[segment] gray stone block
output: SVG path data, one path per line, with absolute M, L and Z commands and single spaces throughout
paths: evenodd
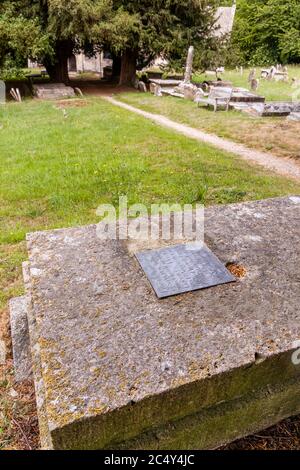
M 0 365 L 4 365 L 6 361 L 6 346 L 4 341 L 0 340 Z
M 260 431 L 296 413 L 300 413 L 300 402 L 298 398 L 300 391 L 300 381 L 292 381 L 277 387 L 270 387 L 266 390 L 261 390 L 230 402 L 225 402 L 213 407 L 145 433 L 130 441 L 113 445 L 109 449 L 120 450 L 141 450 L 145 449 L 158 450 L 181 449 L 187 450 L 204 449 L 211 450 L 227 444 L 235 440 Z
M 28 303 L 28 299 L 25 295 L 17 298 L 11 299 L 9 304 L 10 310 L 11 338 L 12 336 L 13 355 L 15 378 L 17 382 L 32 379 L 32 367 L 31 358 L 29 337 L 27 315 Z
M 299 122 L 300 120 L 300 112 L 292 112 L 288 117 L 287 119 L 291 121 L 294 121 Z
M 39 332 L 35 316 L 34 315 L 32 307 L 31 292 L 31 288 L 30 267 L 28 262 L 23 262 L 23 275 L 26 294 L 28 299 L 27 308 L 28 328 L 31 348 L 32 368 L 35 390 L 40 436 L 41 449 L 52 449 L 53 447 L 50 434 L 48 418 L 46 412 L 46 399 L 44 386 L 44 382 L 42 374 L 40 350 L 38 339 Z
M 71 98 L 76 96 L 74 89 L 71 87 L 61 83 L 48 83 L 50 84 L 35 85 L 33 86 L 35 96 L 40 99 L 47 100 L 54 100 L 66 98 Z
M 210 208 L 206 212 L 206 243 L 223 263 L 234 262 L 246 268 L 246 276 L 235 283 L 162 300 L 157 299 L 148 281 L 126 243 L 117 241 L 105 242 L 97 239 L 95 226 L 31 234 L 28 238 L 30 266 L 30 291 L 29 326 L 34 351 L 33 358 L 38 399 L 43 403 L 39 407 L 42 440 L 45 448 L 66 449 L 133 448 L 152 448 L 153 436 L 158 435 L 157 447 L 162 449 L 211 448 L 275 423 L 285 417 L 299 413 L 300 367 L 292 362 L 292 355 L 296 348 L 295 341 L 300 339 L 299 239 L 300 197 L 286 198 Z

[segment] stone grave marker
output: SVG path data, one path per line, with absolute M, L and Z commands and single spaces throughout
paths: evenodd
M 30 300 L 24 307 L 27 314 L 42 447 L 53 449 L 164 449 L 173 450 L 212 449 L 243 436 L 257 432 L 300 412 L 300 366 L 294 359 L 298 353 L 300 334 L 299 244 L 300 196 L 290 197 L 208 208 L 205 215 L 206 242 L 224 266 L 230 263 L 239 267 L 243 275 L 235 282 L 162 299 L 157 298 L 135 256 L 125 241 L 98 239 L 96 225 L 34 233 L 27 236 L 29 262 L 24 271 L 27 296 Z M 150 248 L 145 240 L 138 251 L 143 252 Z M 156 250 L 166 247 L 157 240 Z
M 33 86 L 35 96 L 40 99 L 47 100 L 54 100 L 66 98 L 71 98 L 76 96 L 74 89 L 70 86 L 66 86 L 65 84 L 61 83 L 48 83 L 46 84 L 39 84 Z
M 158 297 L 163 298 L 231 282 L 236 280 L 207 247 L 198 244 L 183 244 L 157 250 L 150 250 L 137 253 L 136 256 L 140 264 L 150 281 Z

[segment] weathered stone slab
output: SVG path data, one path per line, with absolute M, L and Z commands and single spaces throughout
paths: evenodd
M 260 96 L 245 89 L 241 88 L 237 88 L 233 90 L 233 93 L 231 98 L 231 102 L 234 103 L 264 103 L 265 101 L 265 97 L 261 96 Z
M 157 436 L 159 448 L 211 448 L 276 422 L 284 417 L 299 413 L 300 367 L 292 362 L 291 357 L 296 348 L 295 341 L 300 339 L 300 280 L 299 276 L 300 254 L 299 241 L 300 197 L 287 198 L 211 208 L 206 211 L 206 243 L 223 263 L 234 262 L 246 268 L 246 276 L 235 283 L 162 300 L 157 299 L 133 254 L 129 253 L 126 244 L 118 241 L 104 242 L 97 239 L 95 226 L 32 234 L 28 236 L 31 282 L 31 315 L 35 323 L 33 330 L 36 337 L 36 363 L 40 363 L 40 379 L 45 396 L 42 416 L 51 438 L 49 446 L 59 449 L 129 448 L 133 439 L 133 447 L 149 448 L 152 437 Z
M 215 449 L 222 445 L 227 444 L 235 440 L 238 434 L 240 438 L 256 433 L 294 414 L 300 412 L 299 396 L 300 386 L 299 382 L 292 381 L 285 383 L 278 387 L 268 387 L 268 390 L 261 390 L 246 397 L 229 402 L 224 402 L 195 414 L 144 433 L 136 438 L 109 448 L 116 450 L 141 450 L 145 449 L 158 450 L 181 449 L 187 450 L 204 449 Z
M 231 107 L 237 110 L 244 111 L 248 113 L 262 117 L 281 117 L 288 116 L 292 113 L 295 117 L 300 109 L 300 104 L 296 102 L 279 102 L 259 103 L 231 102 L 230 107 Z
M 267 103 L 264 108 L 262 115 L 263 116 L 287 116 L 291 113 L 300 110 L 300 104 L 295 102 L 296 103 L 290 102 L 274 102 L 270 103 Z
M 28 299 L 25 295 L 17 298 L 11 299 L 9 304 L 10 308 L 10 316 L 11 332 L 13 351 L 13 355 L 15 376 L 15 380 L 18 382 L 31 379 L 32 375 L 32 363 L 31 358 L 29 336 L 27 315 L 28 305 Z
M 167 79 L 151 79 L 150 82 L 161 87 L 166 88 L 173 88 L 181 83 L 181 80 Z
M 232 88 L 233 86 L 232 82 L 228 81 L 220 80 L 215 80 L 213 81 L 209 80 L 205 83 L 208 83 L 209 86 L 218 87 L 230 87 Z
M 292 121 L 296 121 L 296 122 L 300 121 L 300 112 L 293 112 L 288 116 L 288 120 Z
M 40 99 L 47 100 L 53 100 L 67 98 L 71 98 L 76 96 L 74 89 L 71 87 L 61 83 L 49 83 L 47 84 L 41 84 L 33 86 L 35 96 Z

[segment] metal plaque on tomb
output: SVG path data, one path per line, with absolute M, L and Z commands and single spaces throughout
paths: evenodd
M 204 245 L 186 244 L 182 244 L 156 250 L 151 250 L 137 253 L 136 256 L 140 264 L 158 297 L 163 298 L 211 287 L 236 281 L 236 279 L 210 250 Z

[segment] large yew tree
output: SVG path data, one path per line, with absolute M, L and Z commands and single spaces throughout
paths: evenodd
M 141 67 L 147 65 L 158 55 L 173 63 L 177 64 L 185 58 L 189 45 L 193 44 L 198 51 L 204 50 L 209 47 L 211 42 L 216 42 L 213 33 L 215 26 L 215 10 L 220 1 L 216 0 L 113 0 L 113 12 L 117 13 L 117 17 L 123 19 L 125 28 L 112 28 L 108 33 L 107 40 L 116 57 L 119 57 L 120 71 L 120 84 L 129 84 L 135 76 L 137 66 Z
M 219 4 L 219 0 L 70 0 L 7 0 L 0 2 L 0 58 L 4 51 L 3 42 L 13 55 L 26 53 L 33 59 L 36 59 L 44 64 L 52 80 L 60 82 L 68 82 L 68 58 L 75 52 L 81 50 L 91 54 L 97 50 L 104 49 L 111 51 L 114 58 L 114 73 L 120 76 L 120 84 L 130 84 L 135 77 L 137 68 L 150 63 L 158 54 L 177 64 L 185 56 L 188 46 L 192 43 L 199 52 L 208 48 L 213 38 L 215 7 Z M 14 32 L 14 40 L 9 36 Z M 1 23 L 7 26 L 1 29 Z
M 28 50 L 28 56 L 44 64 L 52 80 L 60 82 L 68 82 L 68 59 L 76 49 L 82 49 L 91 52 L 93 48 L 92 41 L 93 28 L 95 24 L 99 24 L 106 17 L 110 10 L 111 0 L 11 0 L 3 2 L 0 8 L 0 20 L 4 18 L 7 23 L 8 35 L 10 30 L 15 30 L 18 22 L 32 27 L 32 43 Z M 23 29 L 19 28 L 19 37 L 23 36 Z M 44 38 L 39 48 L 33 47 L 41 42 L 41 38 Z M 1 41 L 1 29 L 0 31 L 0 43 Z

